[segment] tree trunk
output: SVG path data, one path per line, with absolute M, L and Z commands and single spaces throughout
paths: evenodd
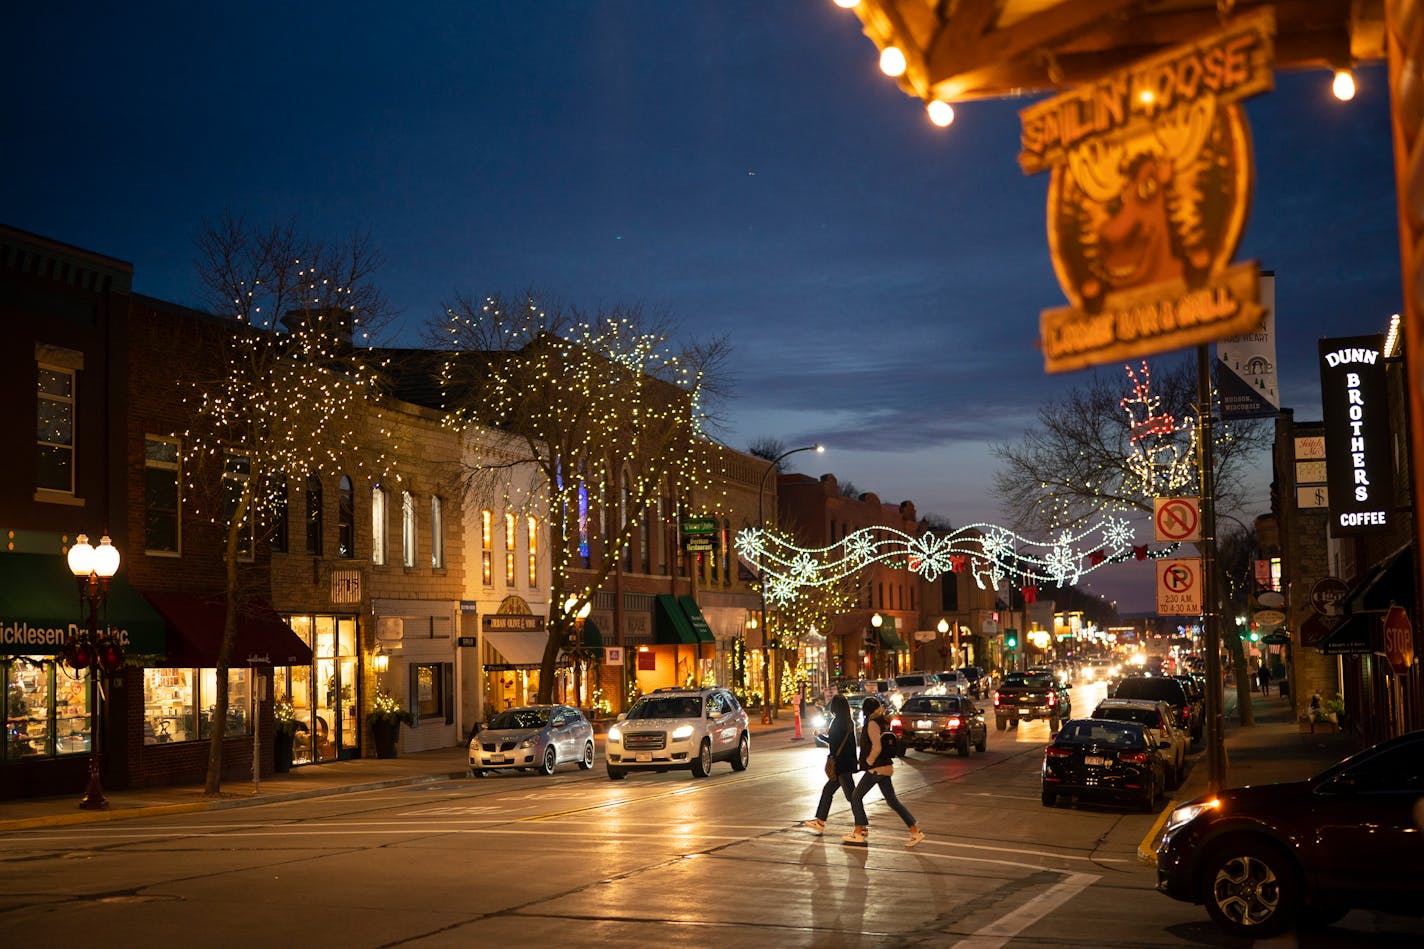
M 1227 643 L 1232 655 L 1232 665 L 1238 696 L 1238 710 L 1239 724 L 1243 726 L 1254 726 L 1254 713 L 1251 695 L 1251 682 L 1243 646 L 1239 635 L 1231 634 L 1226 637 Z
M 250 506 L 253 488 L 250 476 L 244 486 L 227 528 L 225 547 L 225 578 L 226 596 L 223 633 L 216 662 L 216 681 L 215 704 L 211 722 L 210 741 L 207 770 L 204 787 L 204 795 L 218 795 L 220 791 L 229 694 L 228 672 L 236 634 L 238 550 L 241 527 Z

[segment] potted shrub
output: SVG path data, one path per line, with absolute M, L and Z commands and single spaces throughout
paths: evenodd
M 292 705 L 288 702 L 278 702 L 274 708 L 275 728 L 274 753 L 274 772 L 285 773 L 290 770 L 294 756 L 294 743 L 297 733 L 309 731 L 307 725 L 298 719 Z
M 414 716 L 400 704 L 396 698 L 383 690 L 377 692 L 368 718 L 378 758 L 393 758 L 397 756 L 397 740 L 400 724 L 414 725 Z

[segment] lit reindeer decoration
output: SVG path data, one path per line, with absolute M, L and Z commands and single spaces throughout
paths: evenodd
M 1200 209 L 1203 192 L 1233 187 L 1228 160 L 1220 160 L 1223 152 L 1232 150 L 1232 134 L 1216 121 L 1219 111 L 1210 97 L 1179 105 L 1157 118 L 1150 131 L 1132 138 L 1089 141 L 1069 154 L 1067 171 L 1056 175 L 1061 190 L 1056 233 L 1051 236 L 1067 261 L 1060 263 L 1060 280 L 1070 297 L 1077 297 L 1085 309 L 1098 310 L 1109 295 L 1161 283 L 1180 281 L 1189 287 L 1200 283 L 1213 263 L 1214 249 L 1209 245 Z
M 1140 377 L 1130 364 L 1125 367 L 1132 385 L 1131 393 L 1120 400 L 1120 406 L 1127 414 L 1130 433 L 1130 449 L 1126 459 L 1123 489 L 1128 496 L 1154 497 L 1170 495 L 1194 478 L 1197 445 L 1195 420 L 1189 417 L 1178 419 L 1161 409 L 1161 397 L 1152 393 L 1150 372 L 1147 363 L 1142 361 Z M 1183 444 L 1179 434 L 1185 434 L 1187 443 Z

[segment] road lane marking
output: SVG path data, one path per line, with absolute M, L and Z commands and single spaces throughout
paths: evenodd
M 1071 874 L 1063 880 L 996 920 L 982 927 L 968 937 L 953 944 L 956 949 L 1001 949 L 1015 936 L 1040 921 L 1100 879 L 1096 874 Z

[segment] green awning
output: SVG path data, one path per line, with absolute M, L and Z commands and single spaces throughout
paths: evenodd
M 658 594 L 655 598 L 654 642 L 658 644 L 687 645 L 698 643 L 698 638 L 687 615 L 674 596 L 667 594 Z
M 77 583 L 63 557 L 37 554 L 0 553 L 0 655 L 58 655 L 71 631 L 78 632 L 87 621 L 87 606 L 81 605 Z M 110 580 L 106 604 L 100 605 L 98 617 L 101 628 L 106 625 L 117 633 L 128 654 L 163 655 L 166 649 L 166 623 L 153 607 L 119 574 Z
M 593 648 L 602 649 L 604 645 L 603 637 L 599 628 L 592 619 L 586 619 L 583 624 L 581 642 L 582 646 L 586 648 Z
M 894 629 L 888 626 L 882 626 L 879 630 L 880 641 L 883 648 L 889 649 L 895 651 L 908 650 L 908 646 L 897 634 Z
M 715 643 L 715 637 L 711 629 L 694 598 L 690 596 L 682 596 L 678 598 L 678 602 L 684 612 L 695 635 L 697 642 L 710 644 Z

